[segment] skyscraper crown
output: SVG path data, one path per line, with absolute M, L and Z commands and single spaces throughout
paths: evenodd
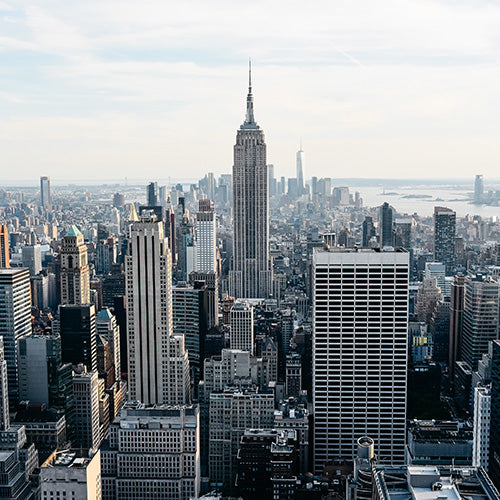
M 254 117 L 253 102 L 252 86 L 251 77 L 251 60 L 249 60 L 249 86 L 247 98 L 247 108 L 245 121 L 241 128 L 242 129 L 257 129 L 259 128 L 255 121 Z

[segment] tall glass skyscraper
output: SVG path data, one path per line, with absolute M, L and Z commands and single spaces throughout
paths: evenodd
M 41 206 L 44 208 L 50 210 L 52 207 L 51 202 L 50 181 L 50 177 L 46 176 L 42 176 L 40 179 L 40 186 Z
M 251 81 L 251 73 L 249 73 L 249 89 L 247 99 L 247 109 L 245 121 L 238 131 L 234 151 L 233 180 L 233 225 L 234 229 L 233 244 L 233 265 L 230 274 L 230 284 L 231 294 L 238 298 L 253 298 L 257 297 L 268 298 L 272 290 L 272 274 L 271 261 L 269 255 L 269 218 L 268 167 L 266 161 L 266 146 L 263 132 L 254 120 L 253 99 Z
M 456 219 L 456 213 L 451 209 L 443 207 L 434 207 L 434 261 L 443 263 L 446 267 L 446 275 L 452 275 L 455 265 L 455 241 Z

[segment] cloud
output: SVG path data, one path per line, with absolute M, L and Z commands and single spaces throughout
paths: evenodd
M 496 172 L 498 126 L 500 73 L 496 66 L 500 51 L 498 31 L 500 6 L 484 1 L 445 2 L 432 0 L 381 1 L 365 0 L 318 0 L 309 4 L 290 0 L 285 9 L 282 2 L 257 0 L 249 4 L 227 0 L 186 2 L 121 0 L 70 2 L 19 0 L 8 12 L 10 21 L 0 16 L 0 52 L 7 58 L 0 76 L 0 111 L 4 119 L 0 127 L 0 144 L 9 164 L 35 178 L 40 167 L 55 169 L 53 175 L 67 175 L 68 158 L 91 175 L 122 175 L 124 169 L 140 168 L 152 178 L 173 167 L 200 177 L 208 168 L 218 173 L 230 170 L 235 131 L 243 119 L 248 55 L 254 60 L 254 93 L 257 119 L 267 133 L 269 158 L 280 174 L 293 175 L 295 150 L 300 136 L 304 137 L 310 175 L 329 175 L 331 165 L 342 165 L 361 176 L 372 175 L 375 167 L 379 176 L 445 175 L 476 168 L 472 153 L 475 147 L 485 175 Z M 20 148 L 24 140 L 30 147 Z

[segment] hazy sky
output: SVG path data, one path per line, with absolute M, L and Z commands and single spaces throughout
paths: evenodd
M 207 171 L 230 172 L 236 130 L 243 121 L 247 84 L 247 59 L 252 56 L 256 119 L 266 133 L 269 163 L 274 163 L 277 175 L 293 176 L 296 151 L 301 137 L 306 155 L 306 175 L 341 177 L 472 177 L 475 173 L 500 178 L 500 2 L 479 0 L 464 1 L 398 0 L 257 1 L 73 0 L 49 1 L 0 0 L 0 176 L 17 180 L 37 179 L 41 173 L 59 179 L 111 179 L 200 177 Z

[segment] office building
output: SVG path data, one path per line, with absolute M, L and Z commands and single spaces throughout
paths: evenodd
M 238 131 L 234 151 L 233 178 L 233 265 L 230 274 L 230 286 L 231 294 L 237 298 L 251 298 L 255 297 L 268 298 L 272 291 L 272 271 L 269 253 L 269 228 L 268 177 L 266 157 L 266 146 L 262 129 L 256 123 L 254 117 L 252 88 L 250 77 L 247 101 L 247 109 L 245 121 Z
M 296 170 L 297 188 L 297 192 L 298 196 L 302 196 L 305 192 L 304 175 L 304 152 L 301 146 L 298 152 L 297 150 L 296 157 Z
M 437 282 L 437 286 L 441 289 L 441 293 L 445 296 L 450 296 L 451 288 L 451 281 L 446 278 L 446 267 L 444 264 L 437 262 L 425 262 L 424 278 L 435 278 Z
M 473 436 L 472 426 L 463 421 L 455 420 L 420 420 L 414 419 L 409 422 L 406 464 L 411 465 L 472 465 Z
M 410 250 L 411 248 L 411 236 L 412 218 L 399 218 L 395 220 L 394 227 L 394 247 L 401 247 Z
M 394 245 L 393 238 L 393 210 L 387 202 L 384 202 L 380 209 L 380 244 L 381 248 L 388 246 L 390 247 Z
M 0 335 L 3 339 L 7 367 L 9 390 L 9 398 L 11 403 L 17 403 L 19 395 L 18 374 L 18 346 L 19 340 L 31 334 L 31 307 L 30 284 L 30 277 L 28 269 L 12 268 L 0 269 Z
M 208 322 L 207 327 L 209 329 L 219 324 L 218 312 L 219 306 L 219 287 L 218 272 L 192 272 L 189 276 L 189 283 L 193 286 L 198 282 L 203 284 L 207 297 L 208 304 L 207 307 L 207 320 Z
M 173 331 L 175 335 L 184 336 L 184 341 L 188 354 L 189 364 L 192 376 L 196 385 L 199 380 L 201 355 L 201 346 L 208 330 L 208 296 L 206 288 L 203 282 L 195 282 L 194 286 L 190 286 L 183 282 L 179 282 L 178 286 L 172 288 L 173 318 Z
M 46 335 L 36 334 L 19 339 L 19 380 L 20 400 L 46 406 L 64 411 L 69 421 L 73 405 L 72 372 L 72 365 L 68 363 L 63 365 L 61 351 L 61 338 L 58 334 Z
M 464 286 L 464 307 L 460 359 L 466 362 L 474 371 L 482 355 L 488 353 L 488 346 L 489 342 L 498 338 L 499 320 L 499 283 L 490 277 L 482 275 L 466 276 Z
M 199 201 L 199 210 L 196 216 L 196 249 L 197 253 L 196 266 L 196 272 L 217 272 L 216 237 L 216 215 L 214 210 L 213 201 L 205 199 Z
M 148 184 L 147 189 L 147 206 L 150 207 L 160 206 L 159 200 L 158 187 L 158 183 L 156 182 L 152 182 Z
M 9 239 L 7 225 L 5 224 L 0 224 L 0 268 L 6 268 L 10 267 L 9 248 Z
M 415 300 L 415 313 L 417 316 L 419 322 L 424 322 L 429 325 L 437 303 L 442 299 L 442 295 L 441 290 L 437 284 L 436 278 L 425 278 L 418 289 Z
M 72 225 L 63 238 L 60 255 L 61 255 L 61 304 L 78 305 L 90 304 L 90 291 L 89 268 L 87 256 L 87 247 L 84 241 L 83 235 L 76 226 Z
M 129 239 L 128 253 L 125 259 L 126 269 L 128 353 L 129 399 L 141 401 L 146 404 L 182 404 L 189 401 L 189 369 L 187 355 L 184 349 L 184 337 L 173 336 L 171 255 L 167 240 L 164 236 L 162 222 L 157 220 L 154 214 L 147 214 L 131 224 Z
M 62 359 L 64 363 L 70 363 L 74 365 L 80 364 L 84 364 L 90 372 L 92 370 L 97 370 L 96 324 L 95 305 L 61 305 L 59 308 L 59 331 L 61 339 L 61 343 Z
M 450 297 L 450 319 L 449 342 L 449 355 L 448 364 L 450 372 L 450 380 L 452 384 L 454 383 L 455 369 L 455 363 L 460 359 L 459 354 L 461 350 L 463 320 L 464 300 L 465 280 L 465 276 L 455 276 L 454 281 L 451 286 Z
M 98 450 L 102 440 L 99 416 L 99 381 L 97 371 L 83 371 L 80 373 L 74 373 L 73 378 L 74 406 L 75 406 L 74 421 L 74 430 L 75 444 L 83 448 Z
M 310 425 L 309 421 L 310 417 L 307 407 L 307 402 L 301 401 L 301 398 L 289 398 L 288 400 L 284 400 L 279 403 L 278 409 L 274 411 L 274 421 L 273 428 L 279 430 L 293 430 L 297 433 L 298 449 L 298 468 L 301 473 L 305 473 L 310 472 L 309 462 L 310 448 L 309 440 L 310 434 Z
M 114 381 L 120 381 L 121 376 L 120 338 L 120 329 L 117 322 L 116 317 L 112 314 L 110 309 L 104 307 L 98 314 L 96 318 L 96 330 L 97 334 L 105 338 L 110 343 L 111 359 L 113 367 L 113 377 Z
M 295 353 L 291 353 L 286 356 L 285 377 L 285 393 L 287 397 L 298 397 L 302 390 L 302 365 L 301 358 L 300 354 Z
M 491 420 L 491 392 L 489 387 L 474 387 L 474 403 L 473 426 L 473 450 L 472 465 L 475 467 L 483 467 L 488 472 L 489 460 L 490 428 Z
M 239 349 L 249 351 L 252 355 L 254 352 L 254 308 L 249 302 L 237 300 L 235 303 L 230 312 L 230 345 L 231 349 Z
M 142 500 L 158 499 L 171 500 L 188 500 L 198 497 L 200 486 L 199 423 L 199 414 L 197 406 L 178 406 L 156 405 L 150 406 L 139 403 L 127 403 L 111 425 L 109 438 L 104 444 L 101 451 L 103 500 L 127 499 Z
M 479 174 L 475 176 L 474 189 L 474 203 L 479 204 L 483 202 L 484 200 L 484 188 L 483 175 Z
M 81 449 L 54 451 L 40 467 L 40 490 L 41 500 L 102 500 L 101 479 L 101 462 L 100 451 L 91 451 L 86 452 Z
M 0 431 L 6 431 L 10 426 L 9 402 L 8 385 L 8 372 L 7 363 L 5 359 L 3 337 L 0 336 Z
M 450 500 L 460 500 L 471 496 L 485 500 L 498 500 L 500 495 L 488 475 L 483 469 L 466 466 L 454 466 L 451 474 L 449 466 L 438 467 L 429 465 L 407 466 L 401 466 L 395 467 L 379 465 L 372 461 L 368 466 L 366 474 L 360 475 L 359 479 L 353 487 L 355 491 L 350 498 L 367 498 L 366 495 L 373 500 L 396 500 L 402 498 L 411 498 L 415 500 L 423 500 L 428 497 L 437 498 L 446 498 Z
M 372 436 L 376 439 L 378 456 L 386 463 L 403 463 L 406 440 L 406 411 L 409 255 L 404 251 L 380 251 L 364 249 L 329 251 L 317 250 L 313 255 L 313 315 L 313 393 L 315 422 L 314 437 L 314 469 L 319 472 L 328 460 L 352 460 L 355 455 L 355 436 Z
M 372 238 L 376 236 L 375 226 L 374 225 L 372 216 L 366 216 L 363 222 L 362 227 L 362 247 L 367 248 L 370 246 L 370 242 Z
M 238 490 L 243 500 L 261 498 L 285 499 L 294 498 L 293 494 L 297 481 L 297 464 L 296 433 L 292 431 L 279 431 L 272 429 L 250 429 L 245 431 L 241 438 L 237 457 L 238 467 L 238 472 L 235 483 Z
M 233 387 L 228 387 L 220 392 L 214 392 L 210 394 L 209 424 L 209 477 L 212 482 L 228 485 L 232 485 L 237 471 L 236 460 L 241 437 L 247 429 L 260 429 L 272 427 L 274 414 L 274 394 L 270 392 L 260 392 L 253 388 L 240 389 Z
M 456 224 L 456 213 L 450 209 L 442 207 L 434 207 L 434 261 L 443 263 L 446 268 L 446 276 L 452 275 L 455 267 L 455 246 Z
M 493 481 L 497 487 L 500 487 L 500 341 L 496 340 L 492 342 L 491 349 L 491 390 L 490 394 L 491 398 L 490 409 L 490 441 L 489 462 L 488 471 Z
M 41 245 L 36 243 L 35 245 L 25 246 L 22 249 L 22 259 L 23 267 L 28 268 L 32 277 L 36 275 L 42 270 L 42 266 Z
M 42 176 L 40 179 L 40 188 L 41 206 L 47 210 L 51 210 L 52 206 L 51 196 L 50 183 L 50 177 L 46 176 Z

